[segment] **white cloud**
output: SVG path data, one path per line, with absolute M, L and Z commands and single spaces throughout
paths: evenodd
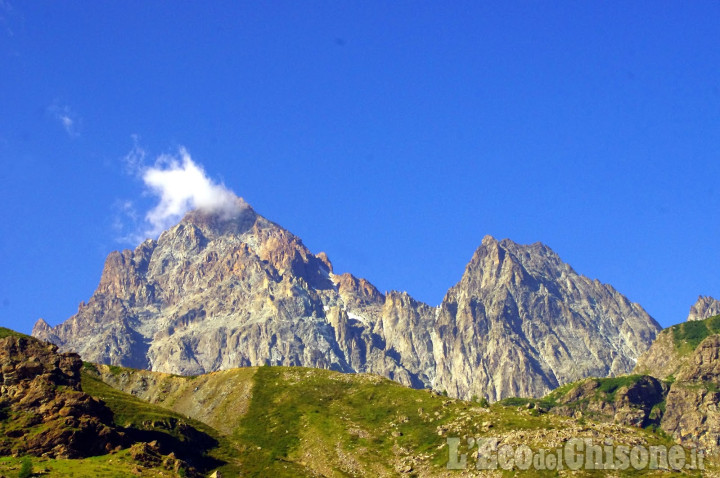
M 122 160 L 126 173 L 132 175 L 141 174 L 146 167 L 144 165 L 146 156 L 146 152 L 139 144 L 139 136 L 134 134 L 131 137 L 133 141 L 133 147 L 131 150 Z
M 63 128 L 70 137 L 79 137 L 79 129 L 80 121 L 68 106 L 63 104 L 57 100 L 47 108 L 49 113 L 56 121 L 58 121 Z
M 179 157 L 164 155 L 158 158 L 154 167 L 149 168 L 143 173 L 142 178 L 149 190 L 160 199 L 159 203 L 146 214 L 146 220 L 152 227 L 150 233 L 154 236 L 171 226 L 189 210 L 198 209 L 208 212 L 219 214 L 226 218 L 234 217 L 239 211 L 243 202 L 234 193 L 221 184 L 217 184 L 208 178 L 202 167 L 193 162 L 189 153 L 182 147 L 179 152 Z
M 246 205 L 243 200 L 222 184 L 210 179 L 202 167 L 193 161 L 187 150 L 181 147 L 176 155 L 160 155 L 151 167 L 144 164 L 146 153 L 137 143 L 137 138 L 133 137 L 135 144 L 132 150 L 123 160 L 127 171 L 137 175 L 143 182 L 146 188 L 146 194 L 156 197 L 159 202 L 144 215 L 143 223 L 138 226 L 140 215 L 136 212 L 135 205 L 130 201 L 119 201 L 115 206 L 125 218 L 134 224 L 134 229 L 140 231 L 121 237 L 122 242 L 139 242 L 147 238 L 155 238 L 162 232 L 177 223 L 188 211 L 199 210 L 220 215 L 224 219 L 235 217 Z M 121 228 L 113 226 L 119 233 Z

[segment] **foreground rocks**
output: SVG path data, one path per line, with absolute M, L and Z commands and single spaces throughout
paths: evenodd
M 57 346 L 41 342 L 29 337 L 10 336 L 0 340 L 0 408 L 2 415 L 0 445 L 0 455 L 28 455 L 73 458 L 102 454 L 121 447 L 125 441 L 123 434 L 113 427 L 112 412 L 100 401 L 82 392 L 80 385 L 80 371 L 82 363 L 78 355 L 71 353 L 57 354 Z
M 694 444 L 703 449 L 715 454 L 720 453 L 720 398 L 720 335 L 714 335 L 707 338 L 701 343 L 692 355 L 687 366 L 679 372 L 675 382 L 671 386 L 666 399 L 666 407 L 661 424 L 663 430 L 671 434 L 680 442 Z
M 687 351 L 687 344 L 674 342 L 672 328 L 663 332 L 647 353 L 639 362 L 636 372 L 648 373 L 648 364 L 654 364 L 650 371 L 653 375 L 635 375 L 613 379 L 588 379 L 573 386 L 568 390 L 558 390 L 547 397 L 545 403 L 550 404 L 552 413 L 578 418 L 585 417 L 639 427 L 656 426 L 672 436 L 678 443 L 700 449 L 709 454 L 717 455 L 720 451 L 720 335 L 710 335 L 702 340 L 693 350 Z
M 553 413 L 570 417 L 609 418 L 614 422 L 628 426 L 643 428 L 653 425 L 659 426 L 662 416 L 662 406 L 669 388 L 667 384 L 653 377 L 647 376 L 634 376 L 628 378 L 628 384 L 618 385 L 617 388 L 604 386 L 609 382 L 596 379 L 589 379 L 576 386 L 564 395 L 558 397 L 558 405 L 552 409 Z

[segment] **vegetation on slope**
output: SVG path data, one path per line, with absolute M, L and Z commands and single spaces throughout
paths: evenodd
M 711 335 L 720 334 L 720 314 L 703 320 L 684 322 L 670 327 L 668 333 L 672 333 L 675 346 L 682 355 L 691 354 L 703 340 Z
M 315 473 L 324 475 L 395 476 L 402 471 L 420 476 L 457 476 L 457 472 L 446 469 L 449 456 L 446 438 L 497 437 L 503 443 L 529 446 L 536 449 L 558 447 L 572 437 L 608 438 L 618 443 L 673 444 L 668 437 L 651 429 L 640 429 L 613 423 L 600 423 L 545 413 L 540 408 L 514 407 L 498 404 L 485 408 L 475 403 L 449 399 L 424 390 L 412 390 L 380 377 L 362 375 L 345 375 L 327 371 L 301 368 L 260 367 L 255 375 L 252 402 L 235 435 L 248 453 L 242 470 L 249 476 L 294 476 Z M 607 400 L 622 389 L 640 382 L 642 377 L 631 376 L 599 380 L 598 397 Z M 534 471 L 533 476 L 555 476 L 555 472 Z M 461 447 L 461 452 L 470 454 L 476 450 Z
M 498 437 L 502 443 L 554 448 L 573 437 L 608 437 L 619 443 L 670 444 L 666 438 L 649 430 L 640 430 L 612 423 L 598 423 L 545 413 L 538 407 L 526 408 L 526 403 L 555 405 L 573 388 L 571 384 L 538 401 L 507 401 L 489 407 L 444 397 L 427 390 L 414 390 L 377 376 L 361 374 L 354 375 L 297 367 L 265 367 L 232 370 L 191 378 L 116 367 L 106 369 L 86 363 L 81 384 L 86 392 L 103 400 L 114 413 L 115 422 L 134 438 L 145 441 L 156 440 L 165 454 L 170 450 L 206 474 L 216 469 L 228 476 L 397 476 L 401 473 L 410 476 L 459 476 L 457 471 L 448 469 L 447 438 Z M 34 470 L 46 470 L 42 476 L 181 476 L 184 471 L 173 472 L 158 466 L 140 467 L 127 449 L 112 454 L 80 460 L 33 459 Z M 597 389 L 605 397 L 615 394 L 634 378 L 603 379 Z M 22 464 L 20 458 L 0 458 L 0 473 L 15 477 Z M 99 378 L 114 379 L 113 384 L 151 398 L 154 404 L 110 386 Z M 471 454 L 474 450 L 464 442 L 458 452 Z M 533 472 L 534 476 L 555 476 L 555 472 Z M 232 404 L 244 402 L 239 412 Z M 470 458 L 468 471 L 474 468 Z M 223 432 L 217 428 L 224 422 Z
M 53 459 L 30 457 L 0 457 L 0 475 L 10 477 L 20 476 L 24 461 L 32 464 L 33 476 L 45 478 L 126 478 L 130 476 L 140 476 L 152 478 L 176 478 L 183 473 L 179 473 L 159 467 L 152 468 L 139 466 L 137 462 L 132 458 L 130 450 L 126 449 L 116 453 L 80 459 Z
M 0 339 L 2 339 L 10 336 L 19 337 L 30 337 L 25 334 L 20 333 L 10 329 L 4 327 L 0 327 Z
M 101 399 L 113 411 L 115 424 L 122 427 L 132 442 L 148 442 L 157 441 L 161 451 L 166 454 L 173 452 L 178 457 L 191 464 L 200 471 L 212 469 L 223 463 L 222 460 L 207 454 L 210 450 L 218 448 L 219 442 L 216 431 L 202 423 L 180 415 L 162 407 L 148 403 L 112 388 L 99 380 L 84 374 L 82 384 L 84 392 Z
M 231 370 L 190 378 L 130 369 L 111 370 L 98 366 L 103 378 L 163 405 L 196 417 L 202 416 L 205 423 L 226 423 L 223 432 L 217 432 L 218 448 L 208 452 L 210 456 L 234 455 L 235 463 L 222 465 L 219 469 L 229 474 L 230 466 L 248 476 L 397 476 L 402 473 L 419 476 L 457 476 L 457 471 L 447 470 L 448 455 L 447 438 L 498 437 L 505 443 L 535 447 L 557 447 L 572 437 L 609 437 L 619 443 L 669 444 L 667 438 L 650 430 L 641 430 L 611 423 L 598 423 L 545 413 L 541 409 L 499 405 L 483 406 L 478 403 L 450 399 L 426 390 L 409 389 L 384 378 L 362 374 L 342 374 L 330 371 L 297 367 L 263 367 Z M 626 379 L 610 379 L 602 388 L 601 395 L 617 393 Z M 229 412 L 232 403 L 245 403 L 240 412 Z M 465 445 L 460 453 L 474 452 Z M 229 389 L 220 387 L 225 382 L 233 384 Z
M 302 472 L 306 466 L 313 469 L 338 469 L 349 473 L 355 470 L 364 470 L 368 473 L 392 474 L 396 465 L 402 468 L 403 457 L 393 452 L 394 447 L 410 447 L 417 455 L 430 454 L 443 442 L 436 430 L 446 424 L 457 410 L 459 403 L 435 396 L 428 392 L 408 389 L 386 379 L 367 375 L 345 375 L 327 371 L 301 368 L 260 367 L 254 377 L 253 399 L 248 411 L 235 435 L 240 441 L 255 449 L 253 460 L 246 463 L 246 472 L 255 476 L 266 470 L 273 470 L 281 475 Z M 438 456 L 435 462 L 442 465 L 442 456 Z M 320 446 L 322 453 L 309 450 Z M 344 456 L 346 463 L 339 461 Z

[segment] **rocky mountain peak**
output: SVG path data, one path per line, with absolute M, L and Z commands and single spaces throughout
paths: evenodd
M 35 334 L 37 330 L 38 333 L 42 332 L 46 332 L 51 330 L 51 326 L 42 318 L 39 318 L 34 325 L 32 334 Z
M 563 272 L 573 272 L 572 268 L 561 260 L 558 254 L 545 244 L 538 242 L 528 245 L 519 244 L 507 238 L 498 241 L 493 236 L 486 235 L 472 258 L 469 265 L 480 264 L 489 257 L 497 264 L 507 259 L 524 267 L 529 270 L 534 270 L 540 273 L 546 273 L 555 276 Z
M 383 294 L 368 281 L 348 273 L 336 275 L 326 253 L 313 254 L 296 235 L 261 216 L 242 201 L 232 214 L 191 211 L 180 223 L 134 249 L 110 253 L 97 291 L 72 318 L 53 328 L 39 322 L 34 335 L 80 353 L 85 360 L 181 374 L 193 374 L 236 367 L 263 364 L 318 367 L 344 371 L 376 373 L 415 387 L 436 387 L 458 397 L 484 396 L 492 400 L 512 395 L 539 396 L 561 383 L 591 375 L 602 376 L 630 371 L 638 355 L 647 348 L 660 327 L 646 313 L 611 288 L 578 275 L 544 244 L 524 245 L 487 236 L 475 252 L 462 277 L 435 308 L 397 291 Z
M 720 314 L 720 300 L 717 300 L 709 296 L 699 296 L 697 302 L 691 306 L 687 320 L 688 321 L 696 321 L 705 319 Z
M 252 207 L 241 198 L 237 197 L 234 203 L 229 207 L 214 211 L 210 211 L 201 209 L 192 210 L 185 214 L 179 225 L 190 225 L 194 226 L 202 232 L 206 237 L 211 238 L 226 234 L 241 235 L 251 228 L 258 218 L 258 216 Z
M 446 295 L 437 317 L 436 327 L 444 345 L 436 354 L 438 385 L 453 394 L 486 396 L 493 399 L 516 395 L 531 395 L 542 389 L 548 391 L 577 377 L 617 375 L 631 370 L 639 355 L 649 347 L 661 327 L 638 305 L 632 303 L 611 287 L 578 274 L 548 247 L 540 243 L 521 245 L 507 239 L 499 241 L 487 235 L 469 263 L 461 280 Z
M 459 287 L 463 289 L 489 289 L 500 283 L 516 284 L 529 279 L 528 275 L 523 266 L 522 262 L 515 254 L 518 245 L 508 239 L 500 241 L 488 235 L 483 240 L 467 266 Z

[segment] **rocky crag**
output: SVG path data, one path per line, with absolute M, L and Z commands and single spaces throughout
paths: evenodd
M 34 338 L 17 335 L 8 335 L 0 340 L 0 455 L 31 455 L 66 458 L 75 458 L 100 454 L 119 448 L 126 441 L 123 433 L 114 428 L 112 412 L 100 401 L 82 392 L 80 384 L 80 373 L 82 362 L 77 354 L 69 353 L 57 354 L 57 346 L 40 342 Z
M 559 388 L 547 397 L 553 413 L 576 418 L 587 417 L 593 419 L 608 419 L 619 424 L 641 428 L 660 425 L 663 414 L 663 408 L 669 387 L 667 383 L 647 375 L 633 375 L 620 377 L 601 379 L 594 378 L 586 379 L 566 390 Z
M 499 242 L 490 237 L 486 237 L 468 265 L 460 282 L 447 293 L 433 325 L 439 340 L 435 349 L 437 386 L 459 396 L 467 396 L 467 392 L 496 399 L 511 396 L 540 396 L 562 384 L 590 376 L 609 376 L 626 373 L 632 369 L 636 359 L 650 344 L 660 327 L 639 305 L 632 303 L 610 286 L 578 274 L 546 246 L 538 243 L 527 246 L 517 244 L 507 239 Z
M 678 443 L 701 450 L 707 454 L 717 456 L 720 452 L 720 336 L 720 315 L 703 320 L 681 323 L 662 331 L 648 351 L 642 355 L 632 375 L 627 375 L 608 378 L 589 378 L 560 387 L 541 399 L 508 399 L 501 402 L 507 404 L 523 404 L 531 409 L 579 419 L 584 418 L 640 428 L 657 428 L 669 435 Z
M 720 453 L 720 412 L 718 408 L 720 401 L 720 314 L 704 320 L 686 322 L 663 330 L 651 347 L 638 361 L 635 372 L 648 374 L 663 380 L 669 385 L 664 404 L 664 411 L 660 425 L 662 429 L 669 433 L 680 442 L 692 444 L 713 453 Z
M 102 471 L 103 463 L 136 475 L 149 476 L 205 476 L 202 472 L 223 462 L 206 455 L 206 451 L 217 445 L 217 440 L 193 427 L 202 425 L 177 414 L 173 414 L 130 397 L 124 397 L 88 374 L 96 367 L 82 361 L 76 353 L 58 353 L 58 346 L 0 327 L 0 457 L 34 456 L 47 463 L 72 463 L 53 476 L 106 476 L 107 468 Z M 92 463 L 95 471 L 82 470 L 84 466 Z
M 462 277 L 436 308 L 418 301 L 403 292 L 380 293 L 369 281 L 347 274 L 335 274 L 326 254 L 312 254 L 295 235 L 261 216 L 243 202 L 237 215 L 230 218 L 202 211 L 189 212 L 179 224 L 132 250 L 111 253 L 107 258 L 99 287 L 73 317 L 54 327 L 39 319 L 32 334 L 80 354 L 84 360 L 186 375 L 253 365 L 307 366 L 347 372 L 372 372 L 414 387 L 430 387 L 460 398 L 483 397 L 494 400 L 510 396 L 541 396 L 561 384 L 587 377 L 628 373 L 661 328 L 639 305 L 632 303 L 610 286 L 578 274 L 549 248 L 539 243 L 527 246 L 486 237 L 473 256 Z
M 687 319 L 689 321 L 703 320 L 716 315 L 720 315 L 720 301 L 708 296 L 699 296 L 697 301 L 690 309 Z

